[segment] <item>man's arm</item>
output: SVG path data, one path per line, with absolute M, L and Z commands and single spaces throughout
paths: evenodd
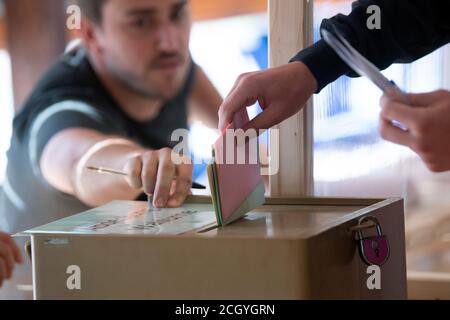
M 131 141 L 118 137 L 108 136 L 92 129 L 80 128 L 70 128 L 60 132 L 50 139 L 43 150 L 40 165 L 43 176 L 56 189 L 75 196 L 81 201 L 90 206 L 97 206 L 116 199 L 133 200 L 141 193 L 154 194 L 154 206 L 159 207 L 177 207 L 181 205 L 190 191 L 192 180 L 192 167 L 189 163 L 177 165 L 173 162 L 174 155 L 170 149 L 155 150 L 148 150 L 143 148 Z M 120 176 L 101 174 L 87 170 L 87 166 L 107 167 L 126 172 L 128 175 L 125 179 Z
M 353 3 L 353 11 L 347 16 L 339 14 L 330 19 L 325 19 L 320 27 L 331 32 L 337 31 L 342 35 L 362 54 L 379 68 L 384 69 L 396 62 L 408 63 L 416 60 L 437 49 L 450 41 L 450 21 L 447 16 L 450 9 L 450 1 L 404 0 L 360 0 Z M 344 74 L 356 76 L 351 70 L 334 52 L 324 41 L 320 40 L 312 46 L 298 53 L 291 61 L 302 61 L 310 70 L 318 82 L 317 92 Z M 372 5 L 380 7 L 381 19 L 381 29 L 370 30 L 366 24 L 371 14 L 367 12 L 367 8 Z
M 223 100 L 219 93 L 205 73 L 201 67 L 197 66 L 196 69 L 195 79 L 189 99 L 189 115 L 190 121 L 200 120 L 207 126 L 211 128 L 217 128 L 218 124 L 218 115 L 217 115 L 219 108 L 223 101 Z

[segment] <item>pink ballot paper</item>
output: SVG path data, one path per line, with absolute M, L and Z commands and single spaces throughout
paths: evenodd
M 264 192 L 265 194 L 264 183 L 261 176 L 261 169 L 258 160 L 258 138 L 254 134 L 250 139 L 246 138 L 242 130 L 234 130 L 241 129 L 249 120 L 246 109 L 242 109 L 239 113 L 236 114 L 233 122 L 221 136 L 213 146 L 213 161 L 208 167 L 208 175 L 217 221 L 219 226 L 224 226 L 239 219 L 252 210 L 264 204 L 265 201 Z

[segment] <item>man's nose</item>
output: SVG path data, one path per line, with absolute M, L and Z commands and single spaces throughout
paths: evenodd
M 178 32 L 176 28 L 172 24 L 168 23 L 166 23 L 159 28 L 157 36 L 157 44 L 158 48 L 162 51 L 175 51 L 179 49 L 178 46 L 177 38 L 178 36 Z

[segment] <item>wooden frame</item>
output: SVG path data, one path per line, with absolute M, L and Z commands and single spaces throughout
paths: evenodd
M 5 0 L 6 16 L 6 24 L 7 44 L 11 58 L 13 74 L 14 97 L 16 112 L 19 109 L 44 71 L 52 64 L 60 54 L 64 52 L 65 44 L 65 32 L 63 26 L 65 26 L 64 5 L 64 1 L 58 0 L 32 1 L 23 1 L 13 0 Z
M 193 19 L 197 21 L 215 19 L 246 14 L 250 14 L 260 12 L 266 12 L 267 6 L 267 0 L 248 0 L 244 1 L 238 0 L 229 0 L 225 1 L 221 0 L 192 0 L 193 15 Z
M 408 285 L 408 298 L 414 300 L 446 300 L 450 299 L 450 269 L 446 260 L 448 254 L 449 246 L 448 241 L 438 240 L 433 240 L 428 244 L 416 249 L 408 248 L 407 263 L 408 269 L 407 273 Z
M 1 16 L 0 14 L 0 49 L 5 49 L 7 45 L 6 44 L 6 22 L 4 16 Z M 1 3 L 0 5 L 1 7 Z
M 270 158 L 279 160 L 279 170 L 277 174 L 270 176 L 270 187 L 269 194 L 273 197 L 297 197 L 313 194 L 313 170 L 312 151 L 313 139 L 312 135 L 313 117 L 312 101 L 310 101 L 303 111 L 273 128 L 279 130 L 278 135 L 272 130 L 270 134 Z M 311 44 L 313 33 L 312 20 L 313 14 L 312 10 L 313 4 L 312 0 L 269 0 L 269 22 L 270 26 L 269 37 L 269 59 L 271 68 L 287 63 L 295 53 Z

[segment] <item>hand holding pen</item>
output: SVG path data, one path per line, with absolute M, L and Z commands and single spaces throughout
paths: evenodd
M 88 167 L 88 169 L 105 174 L 112 174 L 124 176 L 131 187 L 135 189 L 142 189 L 145 194 L 149 195 L 149 199 L 156 208 L 173 207 L 180 207 L 193 188 L 205 188 L 202 186 L 192 182 L 192 166 L 189 161 L 181 162 L 174 163 L 169 152 L 163 150 L 157 151 L 147 152 L 141 155 L 136 156 L 128 160 L 123 170 L 118 170 L 93 166 Z

